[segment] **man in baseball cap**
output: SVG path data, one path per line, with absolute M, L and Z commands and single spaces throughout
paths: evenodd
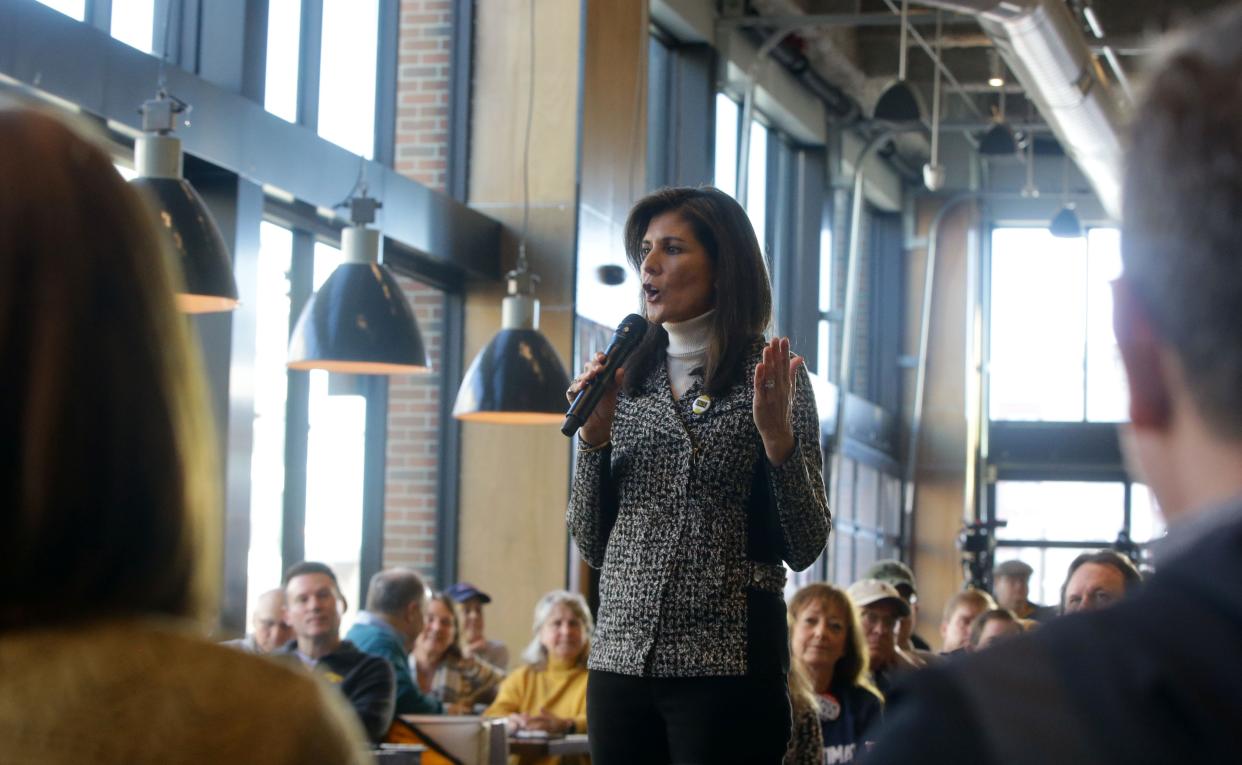
M 877 688 L 886 695 L 892 686 L 893 676 L 924 665 L 897 645 L 897 633 L 900 622 L 911 614 L 909 605 L 892 585 L 877 578 L 858 580 L 848 588 L 847 594 L 859 610 L 860 623 L 868 648 L 872 676 Z
M 929 644 L 914 632 L 919 615 L 917 586 L 913 571 L 904 563 L 895 559 L 885 559 L 876 562 L 864 575 L 864 579 L 876 579 L 891 584 L 910 607 L 910 615 L 900 622 L 897 638 L 897 645 L 904 651 L 921 656 L 921 652 L 928 652 L 928 657 L 932 656 Z
M 1002 562 L 995 567 L 993 574 L 993 592 L 1000 607 L 1008 610 L 1021 619 L 1032 619 L 1043 622 L 1057 616 L 1057 608 L 1038 605 L 1029 600 L 1029 581 L 1033 571 L 1032 567 L 1023 561 L 1014 559 Z

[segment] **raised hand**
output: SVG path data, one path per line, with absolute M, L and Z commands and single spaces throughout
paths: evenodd
M 780 467 L 792 452 L 795 444 L 792 422 L 792 410 L 797 378 L 796 371 L 803 363 L 802 357 L 790 354 L 788 337 L 772 338 L 763 351 L 762 361 L 757 365 L 755 370 L 752 412 L 755 424 L 762 439 L 767 458 L 772 465 Z

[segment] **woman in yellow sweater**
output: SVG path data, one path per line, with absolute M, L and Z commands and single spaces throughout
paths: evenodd
M 566 591 L 553 591 L 543 596 L 535 606 L 532 642 L 523 654 L 526 664 L 509 675 L 501 684 L 496 701 L 484 713 L 488 716 L 505 716 L 510 730 L 535 730 L 557 735 L 586 732 L 587 659 L 593 624 L 586 602 L 580 595 Z M 556 763 L 558 758 L 545 758 L 539 763 Z

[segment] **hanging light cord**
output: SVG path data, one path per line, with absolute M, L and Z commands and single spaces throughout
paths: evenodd
M 941 116 L 941 74 L 939 66 L 942 53 L 942 12 L 938 9 L 936 13 L 936 22 L 935 63 L 933 89 L 933 105 L 931 143 L 930 152 L 932 165 L 937 167 L 939 156 L 939 131 Z
M 899 58 L 899 67 L 898 80 L 902 82 L 906 81 L 907 71 L 907 45 L 908 23 L 908 0 L 902 0 L 901 11 L 900 45 Z
M 528 270 L 526 247 L 529 223 L 530 205 L 529 171 L 530 147 L 533 119 L 535 60 L 535 0 L 530 0 L 529 7 L 528 52 L 528 92 L 526 120 L 523 151 L 523 219 L 518 251 L 517 272 L 524 273 Z

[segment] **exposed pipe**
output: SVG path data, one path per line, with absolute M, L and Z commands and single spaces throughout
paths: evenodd
M 842 448 L 844 440 L 846 403 L 852 378 L 852 341 L 856 316 L 857 273 L 859 260 L 864 197 L 863 189 L 864 179 L 863 167 L 875 151 L 885 144 L 903 129 L 898 127 L 887 127 L 870 138 L 859 154 L 853 167 L 851 211 L 845 290 L 845 301 L 839 341 L 840 355 L 836 377 L 837 395 L 832 450 L 833 460 L 831 466 L 830 489 L 833 497 L 829 507 L 838 507 L 840 498 L 841 468 L 843 459 Z
M 1125 106 L 1092 53 L 1080 24 L 1061 0 L 919 0 L 923 5 L 974 14 L 984 30 L 995 40 L 1011 69 L 1090 182 L 1104 206 L 1113 216 L 1120 213 L 1123 114 Z

